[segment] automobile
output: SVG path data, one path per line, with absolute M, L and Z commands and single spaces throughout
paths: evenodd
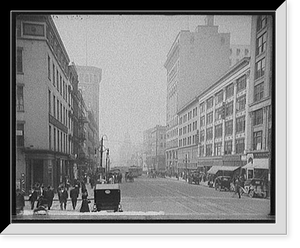
M 198 184 L 199 186 L 201 176 L 199 172 L 192 172 L 188 177 L 188 183 L 193 184 L 191 183 Z
M 248 194 L 249 197 L 261 197 L 266 198 L 267 196 L 267 185 L 265 185 L 265 183 L 263 179 L 253 178 L 255 179 L 246 180 L 244 184 L 244 190 L 243 188 L 244 193 Z
M 118 184 L 96 184 L 95 188 L 94 189 L 94 204 L 93 211 L 95 212 L 105 210 L 112 210 L 115 212 L 122 212 L 122 208 L 120 203 L 121 199 L 121 193 L 120 188 Z
M 125 172 L 125 182 L 134 182 L 134 177 L 132 173 L 130 172 Z
M 229 176 L 219 176 L 215 178 L 215 190 L 219 190 L 222 191 L 220 190 L 230 191 L 231 187 L 231 177 Z

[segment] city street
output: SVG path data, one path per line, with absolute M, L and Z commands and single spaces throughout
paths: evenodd
M 243 195 L 240 199 L 232 192 L 221 192 L 202 184 L 198 185 L 190 184 L 182 180 L 177 180 L 174 178 L 148 178 L 144 176 L 136 178 L 132 183 L 126 182 L 120 183 L 121 193 L 121 203 L 123 211 L 114 213 L 109 211 L 94 212 L 86 213 L 80 213 L 81 200 L 78 201 L 76 209 L 73 210 L 69 199 L 67 206 L 67 210 L 60 210 L 59 203 L 56 198 L 48 215 L 33 215 L 29 207 L 29 203 L 27 200 L 23 216 L 16 217 L 24 220 L 32 219 L 36 220 L 55 219 L 65 220 L 72 219 L 94 219 L 105 220 L 109 219 L 124 220 L 147 220 L 151 219 L 166 220 L 269 220 L 268 214 L 270 201 L 269 199 L 253 198 Z M 91 199 L 90 210 L 93 206 L 93 192 L 88 185 L 89 195 L 89 199 Z

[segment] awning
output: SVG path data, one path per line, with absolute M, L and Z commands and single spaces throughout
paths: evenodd
M 265 159 L 253 159 L 253 163 L 248 163 L 244 166 L 241 168 L 255 169 L 253 168 L 258 169 L 269 169 L 269 159 L 267 158 Z
M 219 171 L 233 171 L 239 168 L 239 166 L 212 166 L 208 172 L 206 173 L 211 174 L 215 174 Z

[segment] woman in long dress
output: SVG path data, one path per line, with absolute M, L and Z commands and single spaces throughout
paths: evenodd
M 90 212 L 89 205 L 88 205 L 90 202 L 91 201 L 87 199 L 88 195 L 87 190 L 85 190 L 82 194 L 82 204 L 80 210 L 80 212 Z

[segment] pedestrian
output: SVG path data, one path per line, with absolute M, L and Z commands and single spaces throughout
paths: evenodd
M 67 199 L 68 197 L 68 193 L 65 187 L 61 187 L 58 193 L 59 200 L 60 202 L 60 206 L 61 210 L 65 209 L 66 211 Z
M 72 204 L 73 210 L 75 210 L 77 203 L 77 199 L 79 195 L 79 190 L 78 185 L 74 185 L 74 189 L 73 187 L 70 192 L 70 196 Z
M 31 210 L 35 209 L 34 208 L 35 201 L 37 201 L 37 198 L 38 194 L 36 190 L 34 189 L 32 189 L 30 194 L 29 195 L 29 200 L 31 203 Z
M 24 196 L 21 190 L 19 189 L 17 189 L 16 194 L 16 214 L 21 214 L 23 211 L 25 205 L 25 201 Z
M 52 205 L 54 196 L 54 192 L 53 187 L 52 189 L 50 185 L 48 185 L 47 190 L 44 191 L 44 196 L 46 199 L 48 203 L 48 209 L 49 211 Z
M 233 196 L 235 196 L 237 193 L 240 199 L 241 197 L 241 191 L 240 193 L 241 187 L 241 183 L 238 177 L 237 177 L 234 182 L 235 186 L 235 192 Z
M 87 199 L 88 195 L 87 190 L 85 190 L 82 194 L 82 204 L 80 210 L 80 212 L 90 212 L 89 205 L 87 204 L 91 203 L 91 201 Z

